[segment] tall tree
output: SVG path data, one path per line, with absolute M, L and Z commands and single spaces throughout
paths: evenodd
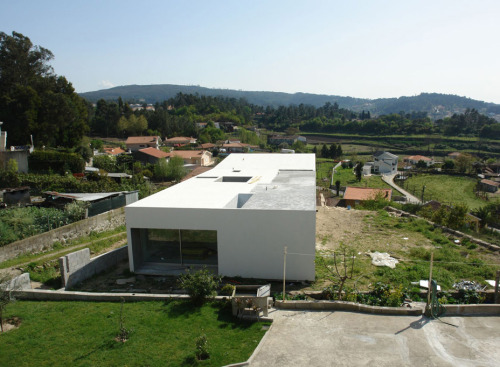
M 9 142 L 13 145 L 20 145 L 28 143 L 30 139 L 30 134 L 34 136 L 35 144 L 40 145 L 72 147 L 78 146 L 83 136 L 88 129 L 88 109 L 85 101 L 76 94 L 71 84 L 63 77 L 56 76 L 48 63 L 54 56 L 49 50 L 32 44 L 29 38 L 14 31 L 11 36 L 0 31 L 0 121 L 4 122 L 4 128 L 9 134 Z

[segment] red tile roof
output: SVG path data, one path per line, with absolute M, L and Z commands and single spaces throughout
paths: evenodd
M 126 151 L 119 147 L 115 148 L 109 147 L 105 147 L 107 148 L 103 148 L 104 152 L 111 155 L 116 155 L 120 154 L 125 153 L 125 152 Z
M 169 153 L 167 153 L 152 147 L 147 147 L 149 148 L 140 149 L 139 152 L 152 156 L 158 158 L 165 158 L 170 156 Z
M 159 136 L 130 136 L 132 137 L 128 137 L 126 141 L 126 144 L 132 144 L 151 143 L 156 143 L 157 139 L 159 139 Z
M 168 156 L 176 156 L 180 157 L 184 159 L 189 159 L 195 157 L 201 156 L 202 155 L 204 151 L 200 150 L 176 150 L 169 153 L 168 152 Z
M 216 145 L 212 143 L 204 143 L 199 145 L 204 149 L 210 149 L 215 147 Z
M 392 190 L 390 189 L 365 188 L 352 187 L 347 187 L 344 196 L 344 200 L 372 200 L 376 198 L 380 192 L 388 200 L 390 200 L 392 195 Z
M 498 182 L 495 182 L 491 180 L 486 179 L 482 179 L 481 182 L 483 184 L 487 184 L 487 185 L 499 187 L 500 185 Z
M 420 161 L 420 160 L 425 161 L 432 161 L 432 159 L 421 155 L 413 155 L 415 156 L 410 156 L 405 159 L 409 160 Z

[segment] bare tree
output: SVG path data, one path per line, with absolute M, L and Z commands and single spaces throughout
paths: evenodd
M 352 279 L 354 266 L 355 254 L 354 250 L 348 250 L 346 246 L 341 246 L 338 253 L 336 252 L 333 253 L 334 261 L 334 270 L 323 261 L 323 264 L 327 270 L 328 270 L 334 281 L 338 280 L 339 285 L 337 297 L 341 301 L 343 296 L 342 293 L 345 282 Z

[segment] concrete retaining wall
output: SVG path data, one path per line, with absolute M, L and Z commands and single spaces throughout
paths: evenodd
M 165 294 L 152 294 L 116 293 L 99 293 L 85 292 L 63 291 L 58 291 L 35 289 L 30 290 L 20 291 L 14 291 L 13 293 L 17 299 L 28 300 L 51 301 L 84 301 L 107 302 L 120 302 L 123 298 L 126 302 L 141 301 L 164 301 L 174 299 L 188 299 L 189 295 Z M 221 299 L 224 297 L 215 297 Z
M 113 229 L 121 225 L 125 225 L 125 212 L 124 208 L 120 208 L 105 213 L 73 223 L 38 235 L 14 242 L 5 246 L 0 247 L 0 262 L 10 259 L 25 253 L 36 253 L 52 249 L 53 244 L 56 242 L 64 243 L 69 240 L 82 236 L 88 235 L 92 232 L 100 232 Z
M 120 262 L 128 258 L 128 249 L 126 245 L 122 247 L 96 257 L 91 260 L 90 257 L 90 250 L 87 248 L 71 253 L 59 258 L 59 262 L 60 266 L 63 285 L 66 289 L 72 288 L 79 283 L 116 265 Z
M 275 308 L 281 309 L 317 310 L 319 311 L 330 310 L 346 311 L 388 315 L 396 315 L 417 316 L 423 314 L 423 309 L 419 308 L 393 307 L 384 307 L 370 306 L 356 303 L 339 301 L 275 301 Z
M 24 273 L 12 279 L 6 283 L 4 283 L 0 284 L 0 288 L 1 288 L 8 291 L 9 290 L 13 291 L 16 290 L 21 291 L 19 290 L 24 290 L 31 289 L 31 285 L 29 273 Z
M 444 305 L 445 310 L 446 310 L 443 316 L 464 316 L 468 315 L 472 316 L 472 315 L 476 316 L 480 315 L 489 316 L 500 316 L 500 304 L 480 304 L 476 305 Z

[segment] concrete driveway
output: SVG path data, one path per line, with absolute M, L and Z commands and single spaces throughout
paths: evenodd
M 344 312 L 294 311 L 276 310 L 272 315 L 274 321 L 260 348 L 253 356 L 250 366 L 299 366 L 303 367 L 326 366 L 490 366 L 500 366 L 500 317 L 446 317 L 442 320 L 457 326 L 451 326 L 436 320 L 431 320 L 424 317 L 404 316 L 383 316 Z

